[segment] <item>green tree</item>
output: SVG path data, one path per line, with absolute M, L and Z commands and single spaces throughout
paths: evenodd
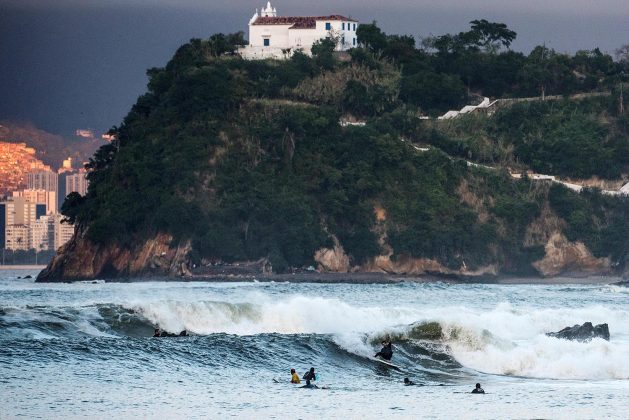
M 358 44 L 373 52 L 382 52 L 387 46 L 387 40 L 386 36 L 377 25 L 376 21 L 374 21 L 370 24 L 359 24 L 356 32 Z

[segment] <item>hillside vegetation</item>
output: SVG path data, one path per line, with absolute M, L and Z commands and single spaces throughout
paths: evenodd
M 289 61 L 246 61 L 230 54 L 240 35 L 216 35 L 207 40 L 194 39 L 180 48 L 166 67 L 149 70 L 148 92 L 142 95 L 119 127 L 112 129 L 118 140 L 101 148 L 89 163 L 91 185 L 86 197 L 71 194 L 62 211 L 92 243 L 130 247 L 164 231 L 174 236 L 173 242 L 192 241 L 191 262 L 269 259 L 275 272 L 312 265 L 316 250 L 340 244 L 354 266 L 364 265 L 380 254 L 392 258 L 427 258 L 453 269 L 496 265 L 502 273 L 533 273 L 532 263 L 544 257 L 545 244 L 556 229 L 571 241 L 583 241 L 596 257 L 611 257 L 616 268 L 625 266 L 629 249 L 629 207 L 627 199 L 603 196 L 594 190 L 578 195 L 561 187 L 510 178 L 507 170 L 475 169 L 459 158 L 505 166 L 512 165 L 574 177 L 618 177 L 627 173 L 628 155 L 627 117 L 618 115 L 613 96 L 589 101 L 523 104 L 503 109 L 492 117 L 472 117 L 446 124 L 418 119 L 422 113 L 434 114 L 465 103 L 471 90 L 491 97 L 579 92 L 612 87 L 623 66 L 597 50 L 567 56 L 537 49 L 527 56 L 506 49 L 516 35 L 503 25 L 475 20 L 469 32 L 434 38 L 418 49 L 411 37 L 384 35 L 375 24 L 360 26 L 358 34 L 362 47 L 352 50 L 346 60 L 338 60 L 330 40 L 314 46 L 312 58 L 297 52 Z M 340 118 L 367 119 L 366 126 L 340 126 Z M 418 151 L 411 143 L 429 144 L 430 151 Z

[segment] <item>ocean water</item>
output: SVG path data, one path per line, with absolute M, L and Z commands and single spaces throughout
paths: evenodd
M 145 282 L 125 284 L 35 284 L 32 279 L 17 279 L 28 272 L 0 271 L 0 418 L 424 418 L 626 418 L 629 405 L 629 289 L 612 285 L 509 285 L 418 283 L 381 285 L 261 283 L 173 283 Z M 611 339 L 579 343 L 547 337 L 545 333 L 588 321 L 609 324 Z M 371 360 L 381 338 L 392 337 L 395 348 L 393 362 L 402 368 L 399 372 Z M 301 375 L 313 365 L 319 376 L 317 383 L 329 389 L 303 389 L 289 383 L 291 367 Z M 151 338 L 155 325 L 169 332 L 190 331 L 190 337 Z M 487 395 L 468 394 L 476 382 L 481 383 Z M 404 376 L 422 385 L 404 387 Z

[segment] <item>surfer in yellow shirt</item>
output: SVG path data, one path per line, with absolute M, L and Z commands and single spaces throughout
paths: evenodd
M 291 383 L 296 384 L 300 384 L 301 382 L 299 376 L 296 372 L 295 369 L 291 369 Z

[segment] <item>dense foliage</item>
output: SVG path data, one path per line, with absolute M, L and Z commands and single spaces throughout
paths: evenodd
M 82 225 L 92 242 L 131 245 L 162 231 L 193 244 L 193 258 L 229 261 L 267 257 L 276 271 L 313 264 L 314 251 L 339 241 L 355 265 L 391 250 L 393 259 L 403 256 L 432 258 L 453 269 L 497 263 L 506 271 L 522 272 L 543 255 L 543 244 L 526 241 L 527 226 L 537 218 L 548 195 L 548 186 L 512 180 L 506 172 L 473 168 L 452 155 L 482 161 L 503 161 L 514 157 L 540 170 L 547 168 L 576 175 L 590 175 L 599 162 L 586 162 L 582 154 L 565 159 L 555 153 L 573 133 L 586 145 L 590 134 L 605 137 L 600 155 L 588 149 L 587 158 L 608 159 L 626 145 L 626 120 L 611 129 L 576 106 L 557 112 L 550 104 L 513 107 L 488 120 L 466 120 L 453 128 L 418 119 L 420 111 L 437 112 L 465 103 L 469 88 L 498 95 L 536 93 L 537 85 L 526 89 L 519 76 L 531 58 L 505 50 L 517 35 L 501 24 L 474 20 L 471 32 L 429 40 L 432 51 L 416 48 L 412 37 L 384 35 L 375 24 L 360 26 L 358 33 L 361 46 L 340 61 L 328 39 L 315 45 L 312 58 L 298 52 L 287 60 L 245 61 L 230 53 L 242 42 L 242 34 L 216 35 L 207 40 L 194 39 L 180 48 L 166 67 L 149 69 L 148 93 L 142 95 L 119 127 L 111 129 L 117 140 L 101 148 L 88 163 L 90 186 L 87 196 L 71 195 L 62 208 L 67 218 Z M 615 63 L 598 65 L 598 52 L 581 56 L 582 68 L 604 77 L 591 86 L 577 80 L 570 89 L 598 88 L 614 70 Z M 596 199 L 602 226 L 627 228 L 613 199 Z M 553 208 L 573 226 L 571 215 L 593 200 L 592 195 L 570 201 L 554 191 Z M 615 176 L 626 166 L 626 154 L 604 170 Z M 339 119 L 368 118 L 366 126 L 342 126 Z M 602 255 L 619 241 L 596 242 L 597 252 Z M 432 144 L 431 151 L 417 151 L 412 142 Z M 537 146 L 540 141 L 552 140 L 548 149 Z M 543 89 L 564 89 L 550 83 Z M 626 250 L 613 255 L 619 262 Z M 483 138 L 469 140 L 470 132 Z M 609 221 L 606 208 L 615 215 Z
M 470 31 L 427 38 L 416 48 L 414 39 L 410 36 L 386 35 L 375 24 L 361 25 L 357 32 L 358 40 L 365 49 L 395 62 L 402 67 L 401 98 L 406 102 L 419 106 L 424 112 L 435 115 L 450 109 L 456 109 L 465 104 L 470 93 L 492 97 L 529 97 L 560 94 L 564 95 L 595 90 L 607 89 L 621 80 L 625 61 L 614 62 L 613 58 L 597 49 L 579 51 L 574 55 L 559 53 L 543 45 L 535 47 L 528 55 L 507 49 L 517 35 L 503 24 L 481 20 L 472 21 Z
M 567 222 L 566 237 L 572 241 L 581 241 L 585 243 L 595 256 L 602 257 L 611 256 L 613 261 L 620 265 L 629 264 L 629 198 L 617 198 L 606 196 L 595 190 L 586 190 L 580 194 L 574 194 L 563 186 L 555 185 L 550 190 L 550 203 L 554 211 Z
M 515 168 L 527 168 L 536 172 L 570 178 L 589 178 L 593 176 L 608 179 L 618 179 L 629 172 L 629 115 L 619 115 L 617 106 L 618 102 L 616 95 L 577 100 L 523 102 L 503 108 L 491 116 L 481 115 L 472 115 L 457 119 L 419 127 L 414 136 L 416 141 L 436 146 L 450 154 L 490 164 L 506 165 Z

